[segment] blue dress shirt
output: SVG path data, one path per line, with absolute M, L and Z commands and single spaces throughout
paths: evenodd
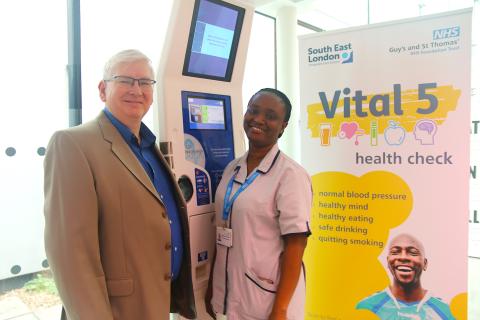
M 155 150 L 155 143 L 156 137 L 142 121 L 140 131 L 141 142 L 139 144 L 137 139 L 130 129 L 113 116 L 113 114 L 105 107 L 104 112 L 107 117 L 117 129 L 142 165 L 155 187 L 166 209 L 170 224 L 172 249 L 171 250 L 171 274 L 173 281 L 177 278 L 179 274 L 183 256 L 183 247 L 182 230 L 179 212 L 177 206 L 173 192 L 174 188 L 168 172 L 158 157 Z

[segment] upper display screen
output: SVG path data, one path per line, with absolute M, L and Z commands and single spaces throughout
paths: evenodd
M 230 81 L 232 74 L 239 39 L 244 17 L 245 9 L 219 0 L 196 0 L 190 30 L 183 71 L 183 75 L 225 81 Z

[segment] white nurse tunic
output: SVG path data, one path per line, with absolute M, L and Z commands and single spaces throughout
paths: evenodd
M 227 320 L 267 319 L 273 306 L 277 286 L 279 282 L 281 258 L 284 247 L 282 236 L 290 234 L 310 234 L 309 221 L 312 198 L 312 190 L 310 176 L 302 167 L 279 150 L 275 144 L 256 169 L 261 173 L 238 197 L 233 204 L 229 219 L 225 222 L 222 218 L 225 192 L 229 181 L 234 177 L 232 196 L 247 178 L 246 154 L 230 163 L 226 168 L 216 193 L 216 224 L 223 227 L 225 223 L 233 230 L 233 247 L 228 247 L 216 244 L 217 251 L 213 275 L 213 290 L 212 305 L 215 312 L 227 315 Z M 305 286 L 305 271 L 303 267 L 297 285 L 286 315 L 289 320 L 304 320 Z

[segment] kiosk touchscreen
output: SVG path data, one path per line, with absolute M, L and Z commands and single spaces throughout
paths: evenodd
M 196 92 L 182 91 L 182 108 L 184 135 L 185 159 L 207 170 L 211 180 L 212 199 L 214 203 L 216 189 L 222 176 L 222 173 L 227 164 L 235 158 L 232 125 L 232 118 L 230 96 Z M 197 204 L 199 206 L 206 203 L 207 193 L 201 193 L 203 186 L 197 184 Z
M 245 152 L 243 125 L 242 83 L 254 8 L 238 0 L 175 0 L 173 4 L 171 17 L 157 74 L 157 108 L 154 108 L 155 128 L 160 141 L 161 150 L 176 176 L 187 205 L 190 239 L 193 284 L 197 310 L 197 319 L 208 319 L 205 309 L 204 296 L 212 266 L 215 244 L 215 193 L 224 169 L 228 163 Z

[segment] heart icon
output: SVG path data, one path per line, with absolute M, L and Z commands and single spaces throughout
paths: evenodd
M 358 124 L 355 122 L 343 122 L 341 125 L 339 135 L 344 135 L 345 137 L 349 139 L 353 137 L 358 129 Z

